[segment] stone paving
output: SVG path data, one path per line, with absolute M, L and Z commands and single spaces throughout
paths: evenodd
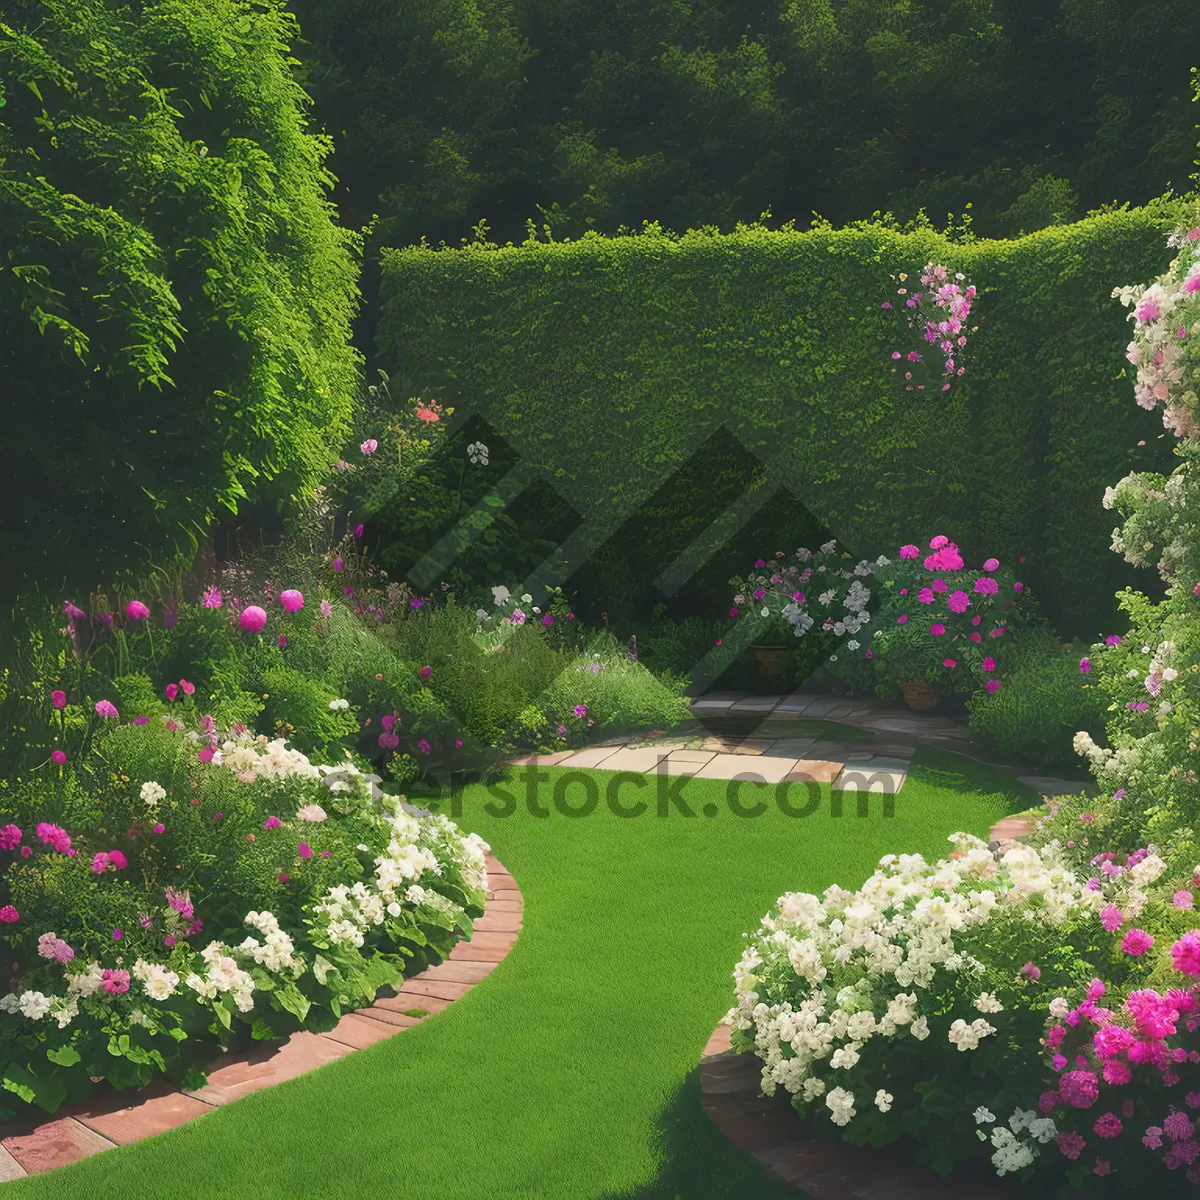
M 484 915 L 475 922 L 472 940 L 456 943 L 447 960 L 405 980 L 395 996 L 378 996 L 371 1006 L 345 1015 L 334 1029 L 321 1035 L 299 1031 L 284 1043 L 223 1057 L 209 1068 L 207 1086 L 188 1094 L 163 1081 L 136 1092 L 101 1091 L 89 1101 L 60 1110 L 52 1116 L 30 1113 L 9 1125 L 16 1130 L 0 1139 L 0 1182 L 41 1173 L 119 1145 L 132 1143 L 177 1127 L 220 1106 L 384 1040 L 437 1014 L 487 976 L 514 946 L 522 926 L 523 899 L 515 881 L 494 856 L 487 855 L 488 889 Z
M 802 780 L 831 782 L 833 790 L 897 793 L 902 789 L 913 754 L 920 745 L 938 746 L 993 765 L 1047 797 L 1096 790 L 1090 782 L 1046 776 L 974 747 L 965 722 L 889 707 L 878 701 L 808 693 L 779 696 L 751 696 L 738 692 L 708 693 L 690 704 L 695 718 L 673 733 L 610 739 L 599 746 L 511 760 L 511 765 L 560 766 L 651 774 L 658 772 L 707 779 L 731 779 L 748 774 L 767 782 Z M 852 740 L 802 735 L 815 721 L 866 731 L 868 738 Z M 712 732 L 724 723 L 753 728 L 751 734 Z

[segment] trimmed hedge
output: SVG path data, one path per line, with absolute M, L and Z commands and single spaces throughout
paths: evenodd
M 1133 581 L 1132 569 L 1110 553 L 1111 520 L 1099 504 L 1105 487 L 1132 469 L 1167 469 L 1171 455 L 1158 418 L 1131 404 L 1126 315 L 1110 291 L 1160 272 L 1169 254 L 1162 240 L 1186 209 L 1169 195 L 1142 209 L 1116 208 L 1012 241 L 950 241 L 930 228 L 861 222 L 839 231 L 820 223 L 809 232 L 742 225 L 730 236 L 708 228 L 674 236 L 652 222 L 630 236 L 544 243 L 499 246 L 480 240 L 459 250 L 421 246 L 384 251 L 378 356 L 392 374 L 394 394 L 423 394 L 483 417 L 585 517 L 595 533 L 591 544 L 648 585 L 717 513 L 697 514 L 706 484 L 723 479 L 719 460 L 752 455 L 759 484 L 783 488 L 758 517 L 759 553 L 796 548 L 788 533 L 799 507 L 862 557 L 894 552 L 899 536 L 944 534 L 958 543 L 969 561 L 986 553 L 1026 560 L 1022 571 L 1060 632 L 1091 638 L 1117 614 L 1113 594 Z M 905 393 L 888 352 L 906 346 L 896 312 L 881 309 L 898 287 L 888 275 L 917 274 L 930 259 L 964 272 L 978 289 L 964 376 L 947 395 Z M 727 539 L 729 574 L 745 568 L 745 529 Z M 679 487 L 663 482 L 687 476 L 689 459 L 703 449 L 705 468 Z M 706 600 L 717 613 L 727 600 L 709 572 Z M 789 515 L 771 530 L 771 512 Z
M 311 490 L 335 460 L 334 446 L 351 421 L 359 380 L 349 332 L 357 305 L 358 235 L 337 227 L 328 194 L 333 181 L 323 164 L 332 143 L 306 131 L 306 96 L 291 74 L 288 46 L 295 25 L 278 0 L 13 0 L 0 18 L 0 317 L 6 334 L 0 356 L 4 387 L 0 400 L 0 554 L 11 567 L 0 584 L 3 601 L 32 582 L 84 592 L 100 578 L 193 552 L 214 513 L 256 494 L 275 503 Z

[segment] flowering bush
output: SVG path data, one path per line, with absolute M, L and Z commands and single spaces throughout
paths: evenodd
M 978 569 L 967 569 L 957 546 L 942 535 L 931 539 L 927 553 L 913 544 L 903 545 L 894 560 L 884 556 L 849 567 L 850 555 L 836 552 L 836 542 L 825 543 L 816 555 L 804 548 L 795 552 L 796 562 L 785 566 L 782 551 L 769 563 L 759 558 L 754 574 L 730 582 L 738 589 L 730 615 L 763 624 L 782 624 L 800 638 L 813 629 L 844 640 L 830 660 L 841 674 L 870 661 L 876 677 L 893 683 L 924 678 L 946 689 L 997 691 L 1003 662 L 1010 655 L 1012 612 L 1025 587 L 991 557 Z
M 886 1145 L 907 1134 L 918 1138 L 918 1156 L 941 1172 L 983 1155 L 999 1173 L 1080 1182 L 1085 1175 L 1129 1171 L 1162 1188 L 1171 1178 L 1161 1173 L 1187 1165 L 1189 1182 L 1200 1182 L 1189 1109 L 1200 1104 L 1200 1049 L 1191 1035 L 1200 1025 L 1200 933 L 1193 915 L 1176 906 L 1162 858 L 1145 847 L 1117 866 L 1112 855 L 1100 855 L 1091 879 L 1070 869 L 1059 844 L 1009 850 L 997 859 L 981 841 L 955 833 L 955 854 L 930 866 L 919 855 L 890 855 L 857 893 L 831 886 L 822 897 L 793 893 L 783 896 L 755 932 L 734 974 L 737 1002 L 727 1015 L 736 1049 L 752 1049 L 763 1061 L 763 1091 L 785 1087 L 802 1116 L 833 1123 L 854 1144 Z
M 0 937 L 15 965 L 9 993 L 0 998 L 0 1065 L 8 1092 L 51 1111 L 85 1097 L 94 1077 L 105 1077 L 118 1088 L 142 1086 L 161 1074 L 188 1087 L 199 1086 L 216 1046 L 285 1037 L 298 1029 L 325 1030 L 412 970 L 444 957 L 484 910 L 486 843 L 378 788 L 379 775 L 364 775 L 352 762 L 317 766 L 283 740 L 254 735 L 240 723 L 224 734 L 207 715 L 192 728 L 163 714 L 147 721 L 112 719 L 94 735 L 89 755 L 36 775 L 10 790 L 0 835 Z
M 954 380 L 966 374 L 962 359 L 968 332 L 974 333 L 978 327 L 967 330 L 964 325 L 977 292 L 974 285 L 967 284 L 965 275 L 959 271 L 951 278 L 949 270 L 944 265 L 927 263 L 919 279 L 923 290 L 910 292 L 905 285 L 898 288 L 900 311 L 906 319 L 911 335 L 920 337 L 917 348 L 911 347 L 906 351 L 892 350 L 890 357 L 898 362 L 891 372 L 903 372 L 906 391 L 949 391 Z M 909 279 L 906 273 L 901 273 L 892 279 L 904 285 Z M 881 307 L 893 309 L 893 302 L 887 301 Z

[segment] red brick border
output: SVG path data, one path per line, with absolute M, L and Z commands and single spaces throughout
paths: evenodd
M 966 1194 L 974 1200 L 1011 1200 L 1017 1192 L 994 1177 L 942 1178 L 896 1151 L 852 1146 L 842 1141 L 816 1141 L 791 1104 L 790 1095 L 780 1088 L 773 1098 L 761 1095 L 761 1061 L 751 1053 L 736 1054 L 731 1047 L 731 1029 L 721 1024 L 710 1038 L 699 1065 L 703 1108 L 716 1127 L 736 1146 L 755 1157 L 767 1171 L 809 1194 L 812 1200 L 960 1200 Z M 1017 815 L 997 822 L 988 833 L 991 844 L 1017 839 L 1035 831 L 1032 820 Z
M 215 1108 L 388 1038 L 442 1010 L 490 973 L 514 946 L 522 926 L 523 899 L 514 879 L 492 854 L 487 855 L 488 889 L 484 915 L 475 922 L 473 939 L 456 944 L 447 960 L 405 980 L 397 996 L 377 998 L 371 1006 L 346 1015 L 329 1033 L 297 1032 L 284 1043 L 222 1058 L 210 1069 L 207 1086 L 185 1095 L 163 1080 L 138 1092 L 135 1104 L 124 1106 L 129 1094 L 113 1090 L 59 1112 L 40 1123 L 31 1116 L 22 1119 L 18 1131 L 0 1139 L 0 1182 L 41 1173 L 110 1148 L 135 1142 L 181 1125 Z M 425 1015 L 407 1015 L 420 1009 Z

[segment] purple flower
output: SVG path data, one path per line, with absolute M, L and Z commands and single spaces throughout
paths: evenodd
M 105 718 L 117 718 L 118 712 L 114 705 L 109 700 L 101 700 L 95 704 L 95 710 L 98 715 Z
M 1079 663 L 1079 668 L 1080 672 L 1085 674 L 1090 672 L 1092 668 L 1089 657 L 1083 657 Z

